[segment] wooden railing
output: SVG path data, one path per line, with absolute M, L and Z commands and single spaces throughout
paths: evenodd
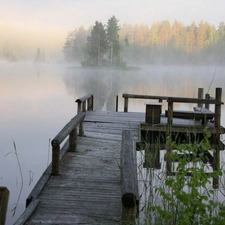
M 215 105 L 215 111 L 214 113 L 215 121 L 214 123 L 215 127 L 220 127 L 221 113 L 221 105 L 224 104 L 221 100 L 222 92 L 222 88 L 216 88 L 215 98 L 202 99 L 198 98 L 192 98 L 174 97 L 170 97 L 167 99 L 168 105 L 168 122 L 167 120 L 168 125 L 172 125 L 173 117 L 173 104 L 176 103 L 196 103 L 202 105 L 204 104 L 208 107 L 210 104 Z
M 121 169 L 122 191 L 122 213 L 121 218 L 123 222 L 129 222 L 129 224 L 133 224 L 135 223 L 135 219 L 138 214 L 139 206 L 138 182 L 137 177 L 137 170 L 136 151 L 136 147 L 134 147 L 134 144 L 132 132 L 129 130 L 124 130 L 122 133 L 122 137 L 121 158 Z
M 78 113 L 82 111 L 82 112 L 86 112 L 86 110 L 90 111 L 93 110 L 94 106 L 94 98 L 93 94 L 88 94 L 76 100 L 77 104 L 78 102 L 77 111 Z
M 158 100 L 160 102 L 164 101 L 162 100 L 166 100 L 171 96 L 161 96 L 145 95 L 129 94 L 123 94 L 122 96 L 124 99 L 124 112 L 128 112 L 128 106 L 129 98 L 139 99 L 143 99 Z
M 205 95 L 205 99 L 203 99 L 203 88 L 199 88 L 198 91 L 198 98 L 189 98 L 181 97 L 161 96 L 146 95 L 126 94 L 121 95 L 124 99 L 124 112 L 128 112 L 128 103 L 129 98 L 141 99 L 158 100 L 158 102 L 162 102 L 163 100 L 167 100 L 168 106 L 167 115 L 168 119 L 167 123 L 171 126 L 173 119 L 173 104 L 176 103 L 197 103 L 198 107 L 203 107 L 203 104 L 205 104 L 205 108 L 209 110 L 209 105 L 215 105 L 215 111 L 213 115 L 215 115 L 215 127 L 219 127 L 220 126 L 221 114 L 221 105 L 224 104 L 221 100 L 222 92 L 222 88 L 216 88 L 215 94 L 215 98 L 211 97 L 208 93 Z M 203 116 L 204 118 L 204 114 L 202 111 Z
M 6 220 L 7 210 L 9 195 L 9 190 L 5 187 L 0 187 L 0 225 L 4 225 Z
M 69 147 L 68 151 L 72 151 L 70 152 L 76 151 L 77 133 L 77 126 L 81 124 L 83 124 L 84 116 L 85 118 L 85 114 L 84 112 L 80 112 L 68 123 L 65 126 L 56 136 L 52 141 L 51 143 L 52 145 L 52 175 L 59 175 L 60 155 L 60 145 L 69 135 Z M 79 131 L 79 135 L 82 136 L 84 135 L 83 127 L 81 127 Z

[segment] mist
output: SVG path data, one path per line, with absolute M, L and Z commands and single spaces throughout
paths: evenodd
M 197 26 L 201 21 L 209 23 L 217 31 L 221 22 L 224 20 L 224 15 L 221 9 L 225 6 L 224 1 L 218 0 L 215 5 L 211 0 L 204 1 L 200 0 L 194 1 L 177 1 L 173 0 L 169 1 L 162 0 L 156 1 L 150 1 L 144 0 L 140 2 L 133 1 L 120 1 L 106 2 L 102 0 L 88 1 L 90 0 L 80 1 L 68 1 L 62 2 L 57 0 L 53 1 L 49 0 L 42 2 L 34 0 L 29 2 L 10 0 L 11 1 L 2 0 L 0 3 L 1 12 L 0 33 L 0 59 L 12 61 L 21 60 L 34 60 L 38 47 L 46 55 L 46 61 L 59 61 L 64 60 L 64 56 L 62 52 L 68 33 L 72 32 L 82 26 L 88 31 L 94 25 L 95 21 L 99 21 L 106 25 L 108 19 L 113 15 L 118 19 L 121 30 L 120 36 L 122 41 L 126 32 L 122 34 L 127 24 L 133 28 L 128 32 L 131 34 L 130 41 L 131 47 L 123 51 L 126 57 L 128 63 L 136 64 L 149 63 L 149 55 L 155 54 L 157 56 L 154 63 L 176 63 L 176 61 L 193 61 L 196 59 L 190 56 L 191 60 L 183 59 L 186 57 L 180 49 L 171 51 L 171 49 L 153 49 L 146 51 L 146 47 L 143 43 L 139 43 L 142 48 L 138 47 L 134 50 L 130 49 L 135 47 L 136 43 L 132 36 L 140 27 L 146 26 L 150 29 L 154 23 L 168 21 L 172 26 L 175 21 L 179 21 L 184 27 L 188 27 L 194 22 Z M 215 51 L 211 57 L 211 48 L 201 56 L 208 58 L 206 64 L 212 59 L 215 61 L 221 56 L 214 60 L 216 53 Z M 167 60 L 175 55 L 180 54 L 175 60 Z M 220 45 L 216 47 L 220 50 Z M 161 55 L 165 55 L 164 59 Z M 149 38 L 146 35 L 145 39 Z M 78 59 L 79 64 L 81 59 Z

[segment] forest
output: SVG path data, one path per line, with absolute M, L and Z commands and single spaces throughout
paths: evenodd
M 225 22 L 220 22 L 217 28 L 207 22 L 201 21 L 197 24 L 194 22 L 187 26 L 178 21 L 171 23 L 167 20 L 153 23 L 151 26 L 144 24 L 137 25 L 127 24 L 119 25 L 119 21 L 113 16 L 108 21 L 106 25 L 96 20 L 95 25 L 86 29 L 82 26 L 68 33 L 63 49 L 64 57 L 66 61 L 75 61 L 87 66 L 112 65 L 125 65 L 126 63 L 135 65 L 144 64 L 210 64 L 225 65 Z

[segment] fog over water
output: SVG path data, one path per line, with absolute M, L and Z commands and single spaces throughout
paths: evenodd
M 1 110 L 0 125 L 1 150 L 0 153 L 0 186 L 7 186 L 10 191 L 10 198 L 8 210 L 8 225 L 15 221 L 25 208 L 25 201 L 30 192 L 47 166 L 50 162 L 51 156 L 50 141 L 75 114 L 77 109 L 76 108 L 75 100 L 80 97 L 88 93 L 93 93 L 95 99 L 94 106 L 95 110 L 104 110 L 115 111 L 115 103 L 116 95 L 119 95 L 119 111 L 123 111 L 123 104 L 122 93 L 177 96 L 190 97 L 197 97 L 197 92 L 199 87 L 203 87 L 205 92 L 209 92 L 213 97 L 215 94 L 215 87 L 223 87 L 223 94 L 222 99 L 224 102 L 225 96 L 225 89 L 224 85 L 225 67 L 217 67 L 214 80 L 215 66 L 161 66 L 143 67 L 139 70 L 112 70 L 83 69 L 76 67 L 64 65 L 50 64 L 36 64 L 28 62 L 20 63 L 12 63 L 0 62 L 0 90 L 1 94 L 0 103 Z M 17 162 L 14 151 L 13 140 L 15 142 L 19 159 L 23 173 L 24 185 L 16 215 L 12 218 L 12 210 L 17 200 L 20 191 L 21 181 Z M 145 112 L 144 100 L 129 100 L 129 111 Z M 222 106 L 222 125 L 225 126 L 225 113 L 224 106 Z M 193 106 L 185 105 L 177 105 L 178 108 L 190 108 Z M 164 110 L 167 105 L 163 105 Z

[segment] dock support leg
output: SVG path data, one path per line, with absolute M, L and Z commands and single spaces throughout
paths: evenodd
M 215 105 L 215 130 L 216 132 L 214 136 L 214 142 L 216 145 L 217 146 L 213 154 L 214 158 L 213 165 L 213 171 L 215 172 L 219 171 L 220 167 L 220 151 L 219 147 L 220 137 L 220 130 L 221 112 L 221 106 L 222 92 L 222 88 L 216 88 L 216 90 L 215 97 L 218 104 Z M 213 186 L 214 188 L 218 188 L 219 184 L 219 178 L 213 178 Z

